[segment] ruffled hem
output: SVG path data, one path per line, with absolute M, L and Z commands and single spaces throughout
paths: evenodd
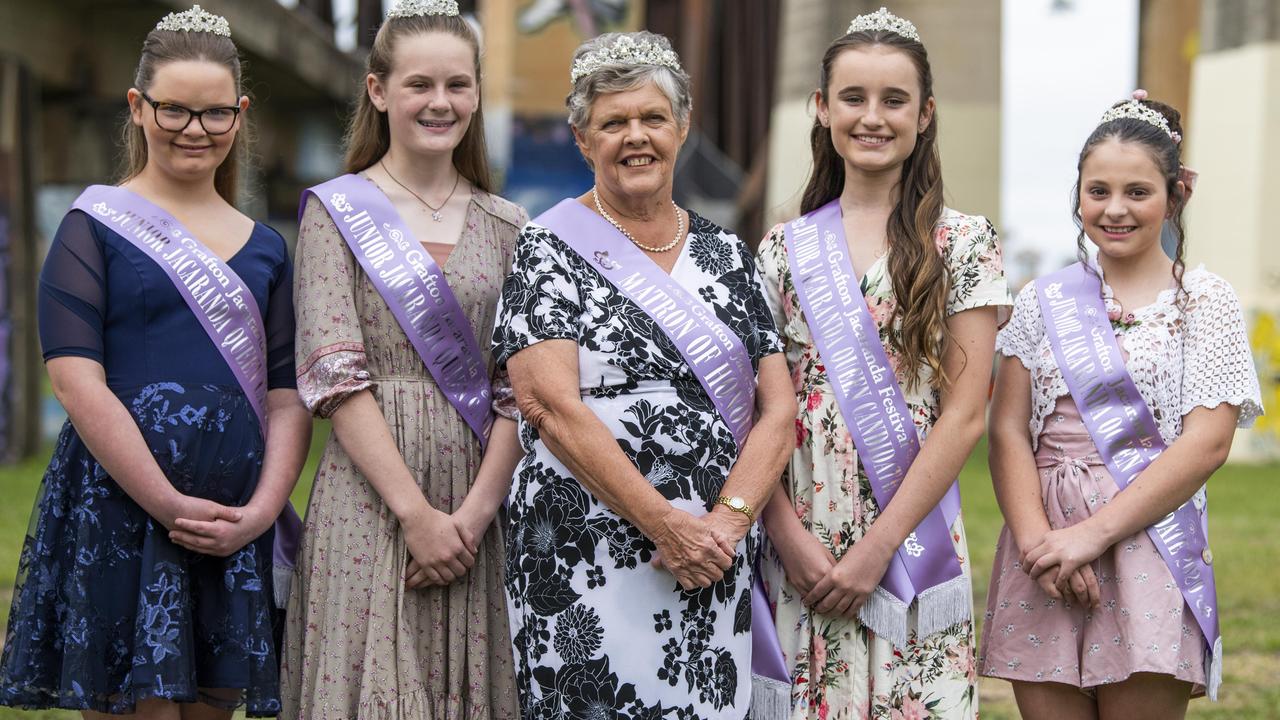
M 471 703 L 467 698 L 442 693 L 436 694 L 424 688 L 394 697 L 378 697 L 358 703 L 356 716 L 362 720 L 514 720 L 514 716 L 493 716 L 487 703 Z M 326 708 L 312 708 L 308 720 L 350 720 L 350 711 L 346 708 Z
M 201 691 L 188 688 L 182 690 L 149 688 L 122 695 L 114 699 L 97 696 L 89 697 L 73 691 L 42 688 L 26 685 L 20 691 L 11 688 L 0 694 L 0 705 L 25 710 L 38 710 L 57 709 L 121 715 L 136 713 L 138 703 L 156 699 L 186 704 L 200 703 L 224 710 L 244 710 L 247 717 L 276 717 L 280 708 L 279 701 L 274 699 L 252 703 L 246 702 L 243 693 L 237 701 L 217 697 Z

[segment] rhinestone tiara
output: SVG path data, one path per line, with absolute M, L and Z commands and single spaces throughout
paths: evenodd
M 649 40 L 636 40 L 632 36 L 623 34 L 609 45 L 584 55 L 574 62 L 571 71 L 571 83 L 575 83 L 581 78 L 609 66 L 630 66 L 649 65 L 666 67 L 679 73 L 683 71 L 676 53 Z
M 399 0 L 387 14 L 387 18 L 404 18 L 435 15 L 448 16 L 458 16 L 460 12 L 457 0 Z
M 1181 138 L 1172 130 L 1166 118 L 1158 112 L 1136 100 L 1130 100 L 1106 111 L 1100 120 L 1099 125 L 1121 119 L 1135 119 L 1143 121 L 1159 128 L 1171 138 L 1176 144 Z
M 892 32 L 915 42 L 922 42 L 914 24 L 907 20 L 890 13 L 885 7 L 881 7 L 877 12 L 857 16 L 850 25 L 846 33 L 886 31 Z
M 212 14 L 204 10 L 197 4 L 190 9 L 180 13 L 171 13 L 167 15 L 156 25 L 155 30 L 183 32 L 206 32 L 229 38 L 231 37 L 230 27 L 228 22 L 224 17 Z

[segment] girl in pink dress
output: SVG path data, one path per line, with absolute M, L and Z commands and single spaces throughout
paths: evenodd
M 1010 680 L 1023 718 L 1182 718 L 1191 696 L 1216 693 L 1221 651 L 1211 653 L 1199 624 L 1147 528 L 1189 502 L 1204 512 L 1206 479 L 1226 460 L 1235 428 L 1248 426 L 1261 414 L 1260 393 L 1239 301 L 1228 282 L 1203 268 L 1183 267 L 1185 235 L 1181 220 L 1189 178 L 1179 159 L 1180 113 L 1138 91 L 1134 100 L 1117 105 L 1089 137 L 1080 155 L 1075 209 L 1080 256 L 1085 258 L 1085 237 L 1097 248 L 1097 258 L 1083 261 L 1101 278 L 1102 298 L 1129 375 L 1155 420 L 1166 449 L 1121 492 L 1087 430 L 1050 345 L 1034 282 L 1019 293 L 1011 320 L 998 334 L 997 349 L 1002 355 L 992 406 L 990 464 L 995 490 L 1006 522 L 997 547 L 979 659 L 981 673 Z M 1176 230 L 1177 244 L 1172 260 L 1160 247 L 1161 230 L 1166 221 Z

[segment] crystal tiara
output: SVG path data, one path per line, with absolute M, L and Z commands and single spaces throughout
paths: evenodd
M 1138 100 L 1134 99 L 1105 111 L 1098 125 L 1121 119 L 1134 119 L 1142 121 L 1157 127 L 1170 137 L 1176 143 L 1180 141 L 1180 136 L 1172 130 L 1166 118 L 1158 112 L 1145 105 Z
M 683 71 L 676 53 L 648 40 L 636 40 L 630 35 L 623 34 L 609 45 L 586 54 L 574 62 L 571 71 L 571 82 L 575 83 L 581 78 L 608 66 L 628 66 L 649 65 L 666 67 L 679 73 Z
M 231 38 L 229 23 L 224 17 L 212 14 L 204 10 L 197 4 L 190 9 L 180 13 L 171 13 L 167 15 L 156 25 L 155 30 L 183 32 L 207 32 L 224 37 Z
M 886 7 L 882 7 L 876 12 L 857 16 L 850 25 L 846 33 L 886 31 L 892 32 L 912 41 L 921 42 L 921 39 L 914 24 L 889 12 Z
M 435 15 L 446 16 L 458 16 L 460 12 L 457 0 L 399 0 L 387 14 L 387 18 L 404 18 Z

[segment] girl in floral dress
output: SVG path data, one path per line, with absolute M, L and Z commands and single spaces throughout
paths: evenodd
M 282 718 L 314 720 L 510 720 L 519 716 L 502 583 L 503 537 L 495 520 L 521 452 L 516 436 L 512 395 L 504 382 L 493 377 L 487 342 L 477 341 L 475 362 L 481 384 L 490 382 L 497 410 L 485 448 L 392 311 L 398 297 L 385 297 L 351 249 L 318 191 L 305 195 L 297 253 L 298 388 L 309 410 L 333 422 L 310 499 L 288 613 L 282 669 Z M 527 217 L 522 208 L 492 194 L 480 109 L 479 41 L 452 0 L 403 0 L 391 9 L 371 48 L 365 86 L 349 131 L 345 179 L 376 195 L 401 227 L 384 233 L 430 254 L 458 304 L 458 328 L 465 324 L 476 339 L 488 339 L 502 282 L 511 266 L 517 236 Z
M 1025 718 L 1182 718 L 1192 695 L 1215 694 L 1221 666 L 1221 646 L 1209 640 L 1183 596 L 1181 571 L 1176 578 L 1147 529 L 1190 502 L 1193 516 L 1205 513 L 1205 481 L 1226 459 L 1236 427 L 1248 427 L 1263 409 L 1240 303 L 1228 282 L 1201 267 L 1184 270 L 1182 213 L 1190 179 L 1179 159 L 1179 113 L 1137 92 L 1133 101 L 1117 105 L 1089 137 L 1080 155 L 1074 213 L 1081 230 L 1078 250 L 1087 270 L 1101 279 L 1101 294 L 1128 373 L 1167 447 L 1121 491 L 1087 428 L 1059 364 L 1040 308 L 1038 280 L 1019 293 L 1010 323 L 999 332 L 997 347 L 1002 356 L 995 392 L 990 457 L 993 480 L 1006 523 L 1000 537 L 990 587 L 980 662 L 982 674 L 1011 680 L 1020 710 Z M 1178 239 L 1172 260 L 1161 248 L 1161 229 L 1167 222 Z M 1097 247 L 1097 260 L 1085 259 L 1085 237 Z M 1213 566 L 1207 547 L 1193 558 Z
M 878 505 L 798 300 L 781 225 L 767 235 L 757 253 L 765 290 L 783 340 L 800 406 L 796 424 L 796 447 L 782 484 L 787 497 L 776 497 L 763 513 L 771 547 L 762 571 L 776 612 L 775 622 L 793 686 L 792 718 L 972 718 L 977 712 L 972 622 L 965 618 L 924 637 L 917 633 L 917 606 L 909 606 L 905 645 L 898 646 L 868 629 L 857 616 L 907 537 L 942 498 L 983 431 L 998 308 L 1009 304 L 996 235 L 988 220 L 944 208 L 931 73 L 926 52 L 910 23 L 882 12 L 860 18 L 824 54 L 812 137 L 814 169 L 801 204 L 806 214 L 838 198 L 847 247 L 882 344 L 923 444 L 888 508 Z M 963 524 L 957 515 L 949 532 L 966 583 L 969 569 Z

